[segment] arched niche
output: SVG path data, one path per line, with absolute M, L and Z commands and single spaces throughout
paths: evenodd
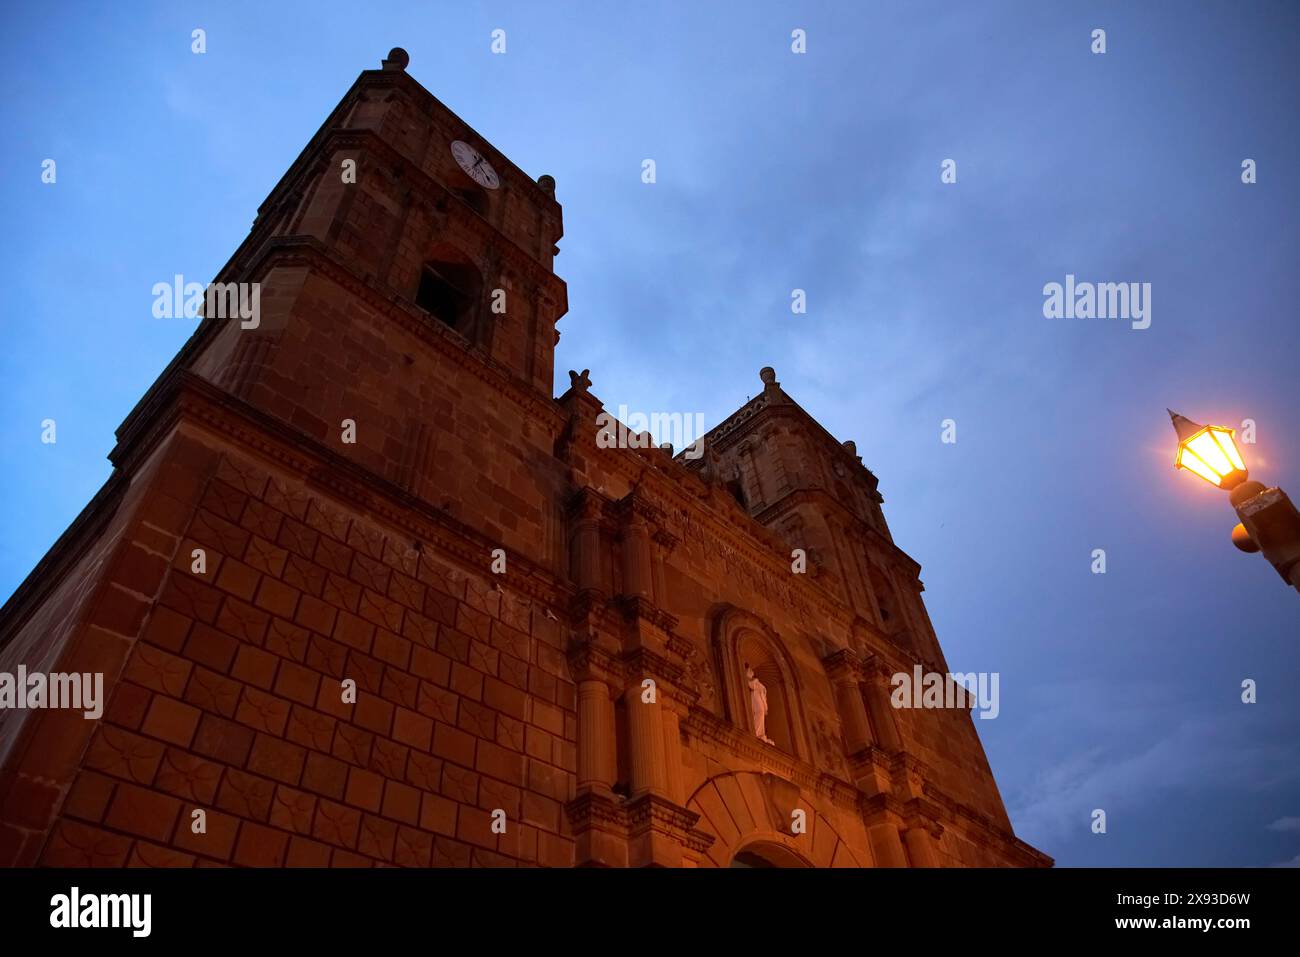
M 716 665 L 720 678 L 725 716 L 734 724 L 754 734 L 756 730 L 751 705 L 751 695 L 745 671 L 747 664 L 767 689 L 767 735 L 779 749 L 807 761 L 810 755 L 800 686 L 794 666 L 781 639 L 757 617 L 729 605 L 716 614 L 713 632 L 713 645 Z

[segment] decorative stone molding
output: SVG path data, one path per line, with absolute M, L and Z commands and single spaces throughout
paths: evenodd
M 587 680 L 600 680 L 612 686 L 620 686 L 626 682 L 626 671 L 618 656 L 591 639 L 570 641 L 567 653 L 571 678 L 576 682 Z
M 597 830 L 634 847 L 630 864 L 680 864 L 680 851 L 667 860 L 656 859 L 656 844 L 661 850 L 665 842 L 698 855 L 706 854 L 716 840 L 714 836 L 696 827 L 700 819 L 699 814 L 654 794 L 646 794 L 631 800 L 591 793 L 579 796 L 565 805 L 566 816 L 581 846 L 583 836 Z M 636 847 L 643 848 L 638 861 Z
M 851 649 L 845 648 L 833 652 L 822 659 L 824 665 L 828 674 L 832 679 L 842 675 L 856 681 L 862 679 L 863 660 Z
M 638 681 L 644 677 L 651 677 L 661 684 L 668 683 L 668 693 L 675 693 L 686 684 L 687 674 L 685 668 L 681 665 L 642 646 L 624 654 L 621 659 L 623 672 L 629 681 Z
M 932 802 L 921 798 L 914 798 L 906 803 L 904 810 L 906 815 L 906 828 L 921 828 L 927 831 L 935 841 L 940 839 L 944 831 L 944 827 L 940 820 L 942 809 Z
M 678 619 L 660 608 L 650 599 L 637 596 L 621 596 L 614 601 L 628 622 L 645 621 L 669 635 L 669 644 L 673 641 L 671 634 L 678 623 Z

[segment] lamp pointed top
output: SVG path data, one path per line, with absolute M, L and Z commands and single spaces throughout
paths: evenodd
M 1204 427 L 1167 408 L 1180 443 L 1194 435 Z

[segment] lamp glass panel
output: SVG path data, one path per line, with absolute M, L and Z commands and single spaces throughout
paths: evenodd
M 1185 446 L 1220 476 L 1226 475 L 1234 469 L 1233 464 L 1209 430 L 1205 429 L 1187 441 Z
M 1226 456 L 1236 469 L 1245 471 L 1246 467 L 1239 450 L 1236 445 L 1233 430 L 1219 427 L 1211 427 L 1210 430 L 1215 437 Z
M 1188 469 L 1217 487 L 1220 482 L 1221 475 L 1215 471 L 1201 459 L 1189 448 L 1185 446 L 1180 448 L 1176 464 Z

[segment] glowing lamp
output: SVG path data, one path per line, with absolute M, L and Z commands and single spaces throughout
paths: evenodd
M 1203 426 L 1167 409 L 1179 439 L 1174 468 L 1188 470 L 1219 488 L 1231 491 L 1247 479 L 1248 470 L 1234 440 L 1234 429 L 1215 425 Z

